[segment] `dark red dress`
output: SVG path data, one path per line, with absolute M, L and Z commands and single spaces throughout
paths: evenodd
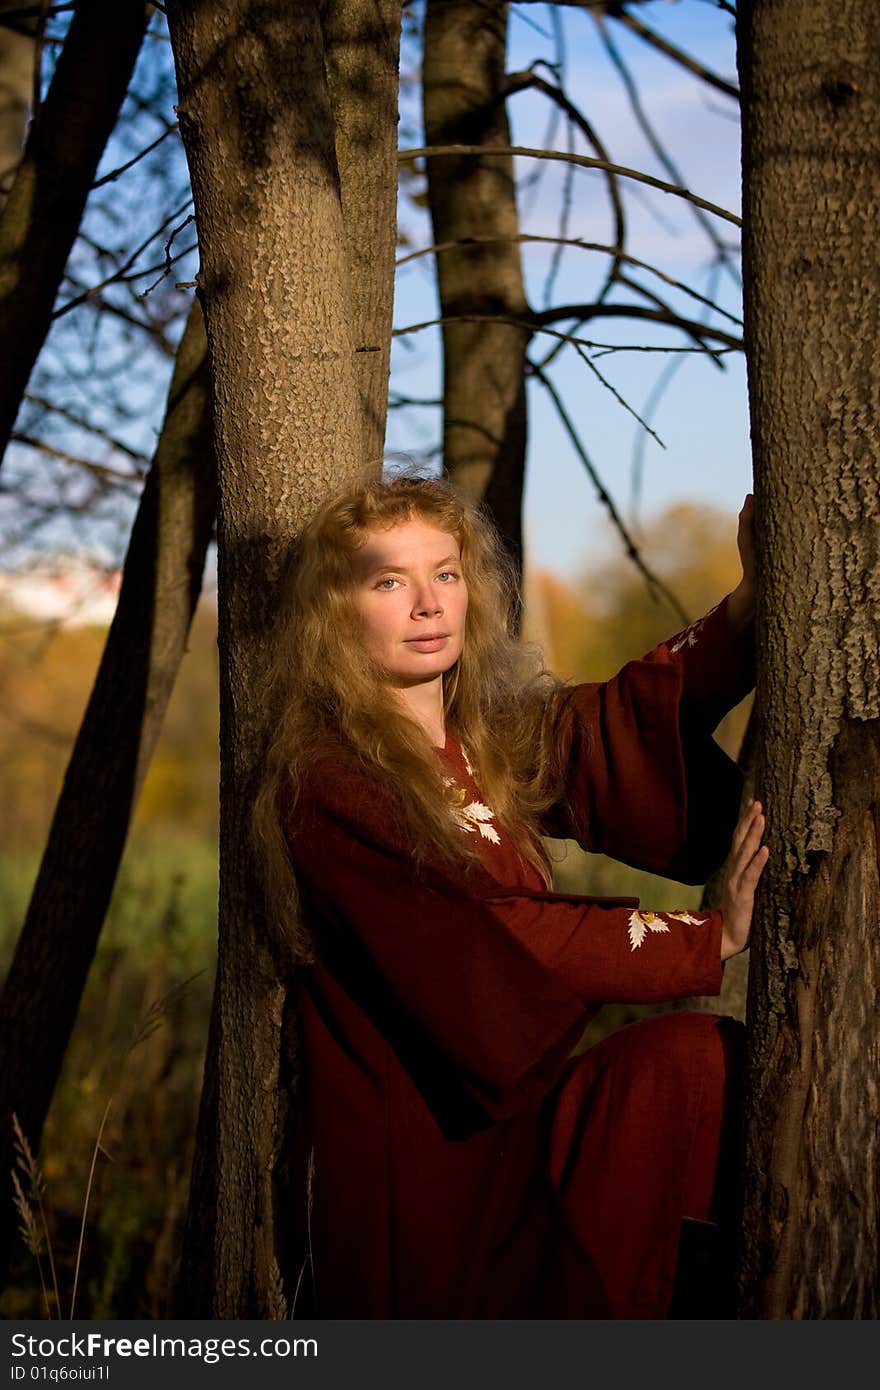
M 681 1216 L 709 1218 L 730 1049 L 723 1020 L 673 1013 L 628 1027 L 575 1060 L 570 1057 L 596 1007 L 607 1001 L 654 1002 L 720 990 L 720 912 L 639 913 L 637 899 L 600 900 L 546 892 L 485 807 L 461 746 L 451 736 L 440 755 L 459 789 L 457 819 L 480 849 L 481 866 L 459 874 L 437 862 L 416 870 L 393 796 L 339 753 L 317 762 L 285 827 L 319 961 L 299 974 L 297 1001 L 304 1053 L 295 1153 L 298 1193 L 294 1237 L 310 1245 L 295 1315 L 340 1318 L 663 1317 L 670 1302 Z M 572 686 L 560 701 L 555 728 L 567 763 L 566 796 L 547 818 L 545 832 L 684 882 L 702 882 L 726 856 L 738 811 L 741 775 L 710 736 L 718 722 L 753 686 L 751 649 L 733 635 L 724 601 L 702 619 L 606 683 Z

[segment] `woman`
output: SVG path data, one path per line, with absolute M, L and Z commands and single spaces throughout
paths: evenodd
M 741 776 L 710 736 L 721 716 L 751 689 L 749 504 L 740 519 L 743 583 L 707 616 L 604 684 L 567 685 L 541 670 L 508 631 L 516 591 L 490 526 L 442 482 L 405 476 L 335 498 L 310 524 L 296 564 L 288 635 L 277 658 L 278 728 L 256 814 L 272 901 L 293 906 L 292 864 L 304 930 L 292 943 L 302 965 L 295 980 L 303 1049 L 292 1189 L 304 1195 L 291 1220 L 304 1253 L 295 1314 L 337 1318 L 665 1317 L 670 1309 L 682 1221 L 713 1224 L 719 1216 L 718 1159 L 730 1105 L 736 1025 L 701 1014 L 668 1014 L 628 1027 L 577 1058 L 570 1057 L 593 1013 L 605 1001 L 651 1002 L 720 992 L 723 962 L 747 944 L 754 890 L 767 856 L 760 805 L 753 803 L 737 824 Z M 640 912 L 637 899 L 601 900 L 554 893 L 543 835 L 574 838 L 584 847 L 686 882 L 704 882 L 733 844 L 721 911 Z

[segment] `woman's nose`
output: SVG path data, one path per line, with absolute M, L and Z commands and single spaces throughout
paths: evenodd
M 442 612 L 442 605 L 436 592 L 429 588 L 425 588 L 417 593 L 415 597 L 414 610 L 417 614 L 434 615 Z

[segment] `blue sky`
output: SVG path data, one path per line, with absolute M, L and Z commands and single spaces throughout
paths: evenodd
M 642 413 L 660 375 L 675 363 L 675 374 L 652 422 L 667 448 L 650 439 L 569 348 L 553 364 L 552 375 L 596 468 L 637 537 L 640 520 L 683 498 L 729 507 L 733 518 L 751 484 L 744 361 L 738 353 L 725 356 L 723 371 L 705 357 L 619 351 L 595 363 L 632 408 Z M 52 366 L 56 403 L 97 420 L 130 445 L 150 455 L 161 420 L 172 359 L 142 352 L 142 336 L 126 341 L 117 321 L 80 307 L 55 326 L 40 361 Z M 739 204 L 739 137 L 736 105 L 616 25 L 610 29 L 636 81 L 643 104 L 690 190 L 735 212 Z M 604 510 L 542 387 L 531 387 L 526 500 L 527 562 L 571 577 L 607 540 Z M 573 7 L 556 8 L 565 41 L 564 86 L 598 131 L 616 163 L 664 176 L 633 118 L 624 89 L 589 15 Z M 188 195 L 183 150 L 176 135 L 90 204 L 92 238 L 119 251 L 153 232 L 162 218 Z M 629 229 L 628 251 L 703 293 L 712 280 L 713 249 L 683 200 L 622 181 Z M 735 58 L 731 19 L 711 0 L 652 0 L 633 9 L 643 20 L 725 78 L 734 78 Z M 40 533 L 40 545 L 102 548 L 118 562 L 124 550 L 135 499 L 115 493 L 86 518 L 54 513 Z M 555 236 L 566 173 L 563 164 L 519 160 L 521 231 Z M 394 344 L 391 391 L 436 398 L 440 389 L 439 329 Z M 578 169 L 572 174 L 569 236 L 605 243 L 613 229 L 603 175 Z M 556 57 L 550 6 L 512 5 L 508 70 Z M 426 256 L 401 269 L 397 279 L 395 321 L 400 326 L 437 317 L 433 259 Z M 608 259 L 573 247 L 565 253 L 551 299 L 554 305 L 591 299 L 604 274 Z M 402 455 L 416 455 L 439 442 L 439 410 L 392 411 L 387 446 Z M 144 302 L 130 298 L 155 276 L 107 292 L 119 304 L 150 315 L 165 301 L 178 304 L 180 330 L 192 291 L 176 291 L 173 282 L 193 280 L 197 266 L 194 252 Z M 159 33 L 141 55 L 134 85 L 144 91 L 161 86 L 163 118 L 173 122 L 175 97 L 168 44 Z M 594 342 L 686 347 L 688 339 L 655 326 L 604 319 L 581 331 Z M 541 94 L 522 93 L 509 102 L 515 143 L 543 147 L 551 106 Z M 102 162 L 101 172 L 115 168 L 160 133 L 153 117 L 120 124 Z M 422 145 L 420 102 L 414 54 L 404 48 L 401 145 Z M 541 308 L 552 248 L 532 244 L 522 250 L 530 303 Z M 44 459 L 27 458 L 13 446 L 5 466 L 8 490 L 0 505 L 10 509 L 25 466 L 35 478 L 52 478 Z M 429 218 L 403 198 L 399 217 L 414 246 L 431 245 Z M 61 448 L 97 457 L 95 441 L 53 416 L 54 440 Z M 71 261 L 83 284 L 96 283 L 108 270 L 81 242 Z M 712 292 L 729 313 L 741 314 L 739 285 L 725 271 Z M 644 281 L 690 317 L 699 317 L 698 306 L 657 279 L 642 275 Z M 643 477 L 638 510 L 632 500 L 633 457 L 641 439 Z M 160 258 L 167 231 L 144 254 L 145 265 Z M 96 461 L 131 468 L 126 458 L 101 455 Z M 737 229 L 718 220 L 718 232 L 735 242 Z M 66 495 L 76 497 L 77 477 L 68 477 Z M 177 250 L 192 238 L 191 227 L 174 243 Z M 565 128 L 556 131 L 556 148 L 565 148 Z M 78 362 L 87 343 L 96 354 Z M 575 149 L 592 153 L 578 134 Z M 527 186 L 537 167 L 541 182 Z
M 638 520 L 679 499 L 702 500 L 737 511 L 751 483 L 745 367 L 741 354 L 727 354 L 723 371 L 704 357 L 689 356 L 678 368 L 652 422 L 667 448 L 645 440 L 640 508 L 632 505 L 632 463 L 641 428 L 569 349 L 558 359 L 553 376 L 594 463 L 627 520 L 638 530 Z M 692 191 L 736 213 L 740 202 L 739 131 L 735 101 L 703 84 L 635 37 L 613 26 L 614 40 L 636 79 L 644 107 Z M 603 507 L 541 386 L 531 385 L 526 507 L 528 558 L 533 565 L 571 576 L 605 535 Z M 623 86 L 588 15 L 566 7 L 561 14 L 566 40 L 565 88 L 598 130 L 615 162 L 667 178 L 634 121 Z M 685 203 L 666 194 L 625 186 L 630 252 L 706 294 L 712 275 L 713 249 Z M 725 78 L 735 80 L 735 50 L 731 18 L 706 0 L 656 0 L 635 10 L 650 25 Z M 671 359 L 669 355 L 618 352 L 596 362 L 606 377 L 639 413 Z M 610 240 L 611 223 L 602 174 L 579 170 L 574 174 L 569 235 L 600 243 Z M 435 397 L 439 389 L 438 353 L 433 330 L 414 339 L 415 350 L 396 347 L 394 379 L 399 391 Z M 564 165 L 544 165 L 538 194 L 526 188 L 519 197 L 523 232 L 556 235 Z M 435 317 L 437 310 L 432 271 L 427 257 L 402 271 L 398 281 L 395 320 L 400 325 Z M 508 69 L 523 68 L 554 48 L 532 25 L 548 31 L 547 6 L 527 5 L 512 10 Z M 572 303 L 589 297 L 608 261 L 574 248 L 566 253 L 552 303 Z M 581 332 L 600 342 L 686 346 L 684 336 L 636 323 L 596 319 Z M 509 104 L 515 144 L 542 146 L 550 106 L 542 96 L 519 95 Z M 388 445 L 403 452 L 420 449 L 435 437 L 437 412 L 408 411 L 391 416 Z M 530 302 L 539 307 L 551 249 L 533 246 L 523 249 Z M 727 311 L 741 317 L 740 293 L 734 277 L 723 271 L 713 293 Z M 429 243 L 428 222 L 404 206 L 400 215 L 415 239 Z M 642 279 L 694 318 L 700 308 L 651 277 Z M 737 228 L 716 219 L 714 225 L 726 241 L 737 241 Z M 519 161 L 522 177 L 534 169 L 534 161 Z M 575 149 L 593 154 L 578 135 Z M 558 130 L 556 145 L 564 149 L 564 130 Z

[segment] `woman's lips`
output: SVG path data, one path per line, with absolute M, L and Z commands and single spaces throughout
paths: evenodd
M 422 638 L 406 639 L 407 644 L 419 651 L 424 652 L 433 652 L 439 650 L 445 643 L 448 639 L 448 634 L 441 634 L 435 636 Z

